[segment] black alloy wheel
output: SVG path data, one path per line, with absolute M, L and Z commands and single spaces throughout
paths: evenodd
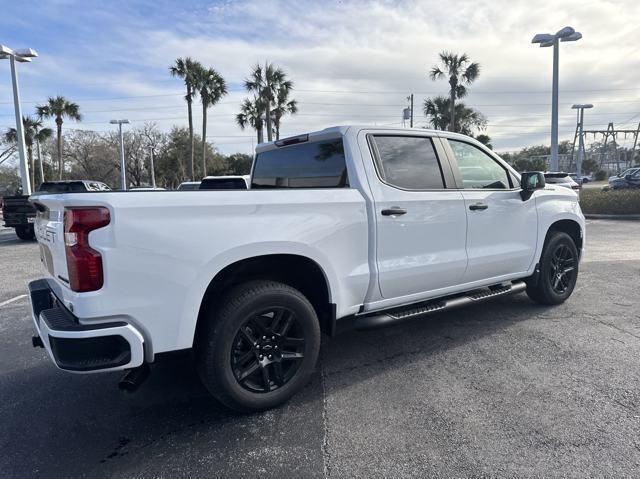
M 268 409 L 282 404 L 303 388 L 313 373 L 320 349 L 320 323 L 315 309 L 303 293 L 289 285 L 270 280 L 252 280 L 234 287 L 223 296 L 216 305 L 208 310 L 202 326 L 198 331 L 195 346 L 198 371 L 205 386 L 220 402 L 237 411 L 250 412 Z
M 562 243 L 557 245 L 552 254 L 550 267 L 548 273 L 552 289 L 559 295 L 564 294 L 572 284 L 576 273 L 576 263 L 577 259 L 567 244 Z
M 264 393 L 270 392 L 283 386 L 293 377 L 300 366 L 304 357 L 305 340 L 300 326 L 293 311 L 282 307 L 273 307 L 252 317 L 243 324 L 236 335 L 230 358 L 234 376 L 240 385 L 251 392 Z

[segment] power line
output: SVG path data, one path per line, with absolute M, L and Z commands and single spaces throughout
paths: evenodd
M 318 93 L 364 94 L 392 94 L 405 95 L 406 91 L 365 90 L 331 90 L 309 89 L 301 89 L 295 88 L 293 92 Z M 148 98 L 171 97 L 184 96 L 184 92 L 148 95 L 137 95 L 114 97 L 84 98 L 74 99 L 74 101 L 79 102 L 108 101 L 115 100 L 126 100 L 142 98 Z M 544 90 L 530 91 L 524 90 L 492 91 L 472 90 L 472 94 L 490 95 L 531 94 L 548 94 L 551 90 Z M 640 90 L 640 86 L 630 88 L 613 88 L 591 89 L 563 89 L 562 93 L 601 92 L 624 91 L 631 91 Z M 435 90 L 433 91 L 414 91 L 415 94 L 430 95 L 434 95 L 443 94 L 442 90 Z M 42 103 L 42 100 L 23 100 L 22 103 Z M 12 104 L 12 101 L 0 102 L 0 104 Z M 230 90 L 233 92 L 245 92 L 240 88 L 239 90 Z

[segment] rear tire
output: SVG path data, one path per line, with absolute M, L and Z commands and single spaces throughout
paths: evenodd
M 19 239 L 26 241 L 35 239 L 34 227 L 31 225 L 26 226 L 15 226 L 15 232 Z
M 527 285 L 527 294 L 529 298 L 541 304 L 552 305 L 563 303 L 572 293 L 576 283 L 578 274 L 578 262 L 579 258 L 576 246 L 572 238 L 566 233 L 559 231 L 552 231 L 548 233 L 539 264 L 540 271 L 536 283 L 530 280 Z
M 252 412 L 272 408 L 288 400 L 308 382 L 316 364 L 320 345 L 320 332 L 319 323 L 315 310 L 304 295 L 290 286 L 272 281 L 252 281 L 232 289 L 221 301 L 218 307 L 209 312 L 196 344 L 196 361 L 201 380 L 214 397 L 228 407 L 241 412 Z

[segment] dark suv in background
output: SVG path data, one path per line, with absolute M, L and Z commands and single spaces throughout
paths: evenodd
M 34 229 L 34 222 L 36 214 L 36 209 L 30 204 L 26 195 L 18 195 L 16 196 L 4 196 L 2 203 L 2 209 L 4 222 L 4 226 L 14 228 L 17 236 L 23 240 L 31 240 L 35 238 Z M 53 193 L 99 192 L 108 191 L 112 189 L 103 182 L 90 180 L 70 180 L 66 181 L 48 181 L 42 183 L 34 194 Z

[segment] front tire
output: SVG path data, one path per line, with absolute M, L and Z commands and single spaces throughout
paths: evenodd
M 308 382 L 316 363 L 320 345 L 320 331 L 318 318 L 313 307 L 302 293 L 287 285 L 272 281 L 252 281 L 234 288 L 223 298 L 218 307 L 211 311 L 201 332 L 196 348 L 196 359 L 199 374 L 204 384 L 214 397 L 228 407 L 241 412 L 252 412 L 272 408 L 288 400 Z
M 35 239 L 35 235 L 33 226 L 29 225 L 27 226 L 16 226 L 15 228 L 15 232 L 19 239 L 26 241 L 29 241 Z
M 527 295 L 533 300 L 541 304 L 552 305 L 563 303 L 572 293 L 576 283 L 578 274 L 578 264 L 579 258 L 577 248 L 573 240 L 568 234 L 558 231 L 551 231 L 548 235 L 539 264 L 540 272 L 536 282 L 530 281 L 527 286 Z

